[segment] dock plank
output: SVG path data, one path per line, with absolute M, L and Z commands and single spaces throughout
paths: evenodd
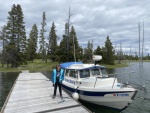
M 27 71 L 22 72 L 24 73 L 20 73 L 15 85 L 9 98 L 7 103 L 4 105 L 6 105 L 3 110 L 2 113 L 41 113 L 45 112 L 50 113 L 50 112 L 55 113 L 64 113 L 62 112 L 71 113 L 77 113 L 75 112 L 82 113 L 88 113 L 89 111 L 81 106 L 81 104 L 80 104 L 74 100 L 67 94 L 63 91 L 62 93 L 63 95 L 63 99 L 60 98 L 59 93 L 58 91 L 55 99 L 52 99 L 53 91 L 53 89 L 52 82 L 41 73 L 30 73 Z

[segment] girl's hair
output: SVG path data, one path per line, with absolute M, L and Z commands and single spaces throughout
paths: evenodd
M 60 66 L 60 64 L 57 64 L 56 67 L 56 71 L 58 66 L 59 68 Z

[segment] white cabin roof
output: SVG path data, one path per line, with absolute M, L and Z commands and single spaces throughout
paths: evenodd
M 72 64 L 72 65 L 67 68 L 70 69 L 80 69 L 92 67 L 95 65 L 93 64 Z
M 80 70 L 81 69 L 85 69 L 98 68 L 105 68 L 105 66 L 103 66 L 92 64 L 84 64 L 80 62 L 79 63 L 75 62 L 68 62 L 70 63 L 66 63 L 60 64 L 63 69 L 76 69 Z

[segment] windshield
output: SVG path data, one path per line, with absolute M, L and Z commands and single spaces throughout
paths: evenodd
M 78 78 L 77 75 L 77 71 L 75 70 L 70 70 L 70 72 L 69 77 Z
M 101 71 L 102 75 L 107 75 L 107 72 L 105 68 L 101 68 Z
M 93 76 L 100 75 L 100 73 L 99 69 L 92 69 L 91 72 L 92 70 L 92 74 Z
M 80 78 L 83 78 L 90 77 L 90 73 L 88 69 L 84 70 L 80 70 Z
M 67 76 L 69 75 L 69 70 L 66 69 L 64 72 L 66 77 Z

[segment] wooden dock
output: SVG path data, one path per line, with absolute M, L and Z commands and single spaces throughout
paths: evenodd
M 53 91 L 52 82 L 41 73 L 30 73 L 27 71 L 23 71 L 25 72 L 20 73 L 9 94 L 1 111 L 1 113 L 65 113 L 87 113 L 91 111 L 89 111 L 79 103 L 77 102 L 68 95 L 63 91 L 63 99 L 61 99 L 59 95 L 59 91 L 57 91 L 57 94 L 55 99 L 52 99 Z

